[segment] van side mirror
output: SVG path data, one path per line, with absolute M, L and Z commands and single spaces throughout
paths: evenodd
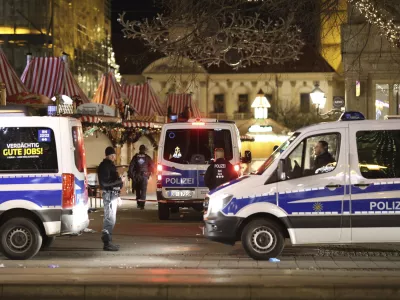
M 252 161 L 252 156 L 251 151 L 247 150 L 246 150 L 244 155 L 245 156 L 241 158 L 242 163 L 251 163 Z
M 286 180 L 285 165 L 285 161 L 286 160 L 282 159 L 279 161 L 278 168 L 278 180 L 281 180 L 282 181 Z

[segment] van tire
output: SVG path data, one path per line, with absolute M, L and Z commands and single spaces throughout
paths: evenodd
M 167 204 L 165 203 L 159 203 L 158 206 L 158 214 L 159 220 L 168 220 L 170 215 L 170 210 Z
M 249 222 L 244 228 L 241 237 L 242 244 L 246 252 L 249 256 L 255 260 L 267 260 L 271 258 L 275 258 L 279 256 L 282 252 L 285 244 L 285 240 L 283 232 L 280 225 L 275 222 L 271 220 L 265 219 L 256 219 Z
M 42 244 L 42 236 L 38 225 L 32 220 L 25 218 L 12 218 L 4 223 L 0 229 L 0 250 L 6 257 L 12 260 L 23 260 L 30 259 L 38 253 Z
M 51 236 L 43 235 L 42 238 L 42 245 L 40 250 L 46 250 L 50 248 L 54 242 L 56 238 L 55 236 Z

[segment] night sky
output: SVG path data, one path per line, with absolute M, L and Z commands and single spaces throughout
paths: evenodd
M 154 4 L 154 0 L 112 0 L 112 41 L 117 62 L 120 66 L 120 74 L 140 74 L 143 68 L 151 61 L 158 58 L 152 54 L 144 47 L 139 40 L 125 39 L 121 31 L 122 26 L 117 21 L 119 14 L 125 11 L 126 13 L 126 19 L 133 20 L 140 20 L 144 18 L 151 18 L 157 14 L 158 10 Z M 145 53 L 142 63 L 137 64 L 132 62 L 132 58 L 139 54 L 142 54 Z

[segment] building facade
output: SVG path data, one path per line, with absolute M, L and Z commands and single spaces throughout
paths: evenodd
M 400 47 L 390 44 L 385 36 L 382 36 L 377 27 L 370 25 L 357 9 L 349 7 L 348 12 L 348 23 L 342 27 L 342 45 L 344 73 L 346 88 L 346 107 L 350 110 L 357 110 L 362 112 L 370 119 L 384 119 L 385 115 L 398 115 L 400 111 Z M 395 23 L 400 23 L 400 3 L 397 1 L 392 1 L 391 13 Z
M 101 76 L 114 61 L 111 43 L 111 0 L 16 0 L 12 1 L 0 0 L 0 44 L 17 74 L 21 75 L 26 65 L 26 54 L 31 53 L 35 56 L 60 56 L 63 52 L 69 54 L 70 68 L 85 93 L 91 98 L 96 90 Z

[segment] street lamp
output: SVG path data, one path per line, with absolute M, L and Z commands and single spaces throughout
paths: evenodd
M 256 97 L 251 106 L 251 107 L 255 109 L 255 119 L 267 119 L 268 117 L 268 108 L 272 107 L 271 106 L 268 100 L 265 96 L 262 90 L 263 89 L 260 89 Z
M 325 94 L 319 87 L 319 82 L 315 83 L 315 87 L 311 93 L 310 94 L 311 99 L 314 106 L 315 105 L 317 108 L 317 112 L 319 115 L 319 110 L 324 108 L 326 103 L 326 99 Z

